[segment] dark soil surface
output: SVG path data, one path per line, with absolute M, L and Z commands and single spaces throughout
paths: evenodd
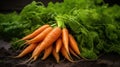
M 63 58 L 62 57 L 60 63 L 56 63 L 55 59 L 51 56 L 50 56 L 44 61 L 40 60 L 40 58 L 36 61 L 35 62 L 26 64 L 24 63 L 23 62 L 29 58 L 28 56 L 20 59 L 14 59 L 9 56 L 11 56 L 15 55 L 21 51 L 14 51 L 11 49 L 10 48 L 10 44 L 2 40 L 0 40 L 0 67 L 120 67 L 120 55 L 109 53 L 111 54 L 105 54 L 103 55 L 97 60 L 92 61 L 84 60 L 81 59 L 76 61 L 77 62 L 72 63 L 68 61 Z

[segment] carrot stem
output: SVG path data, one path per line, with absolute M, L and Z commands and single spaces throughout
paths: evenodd
M 58 17 L 55 17 L 56 21 L 57 21 L 58 27 L 63 28 L 65 28 L 65 25 L 63 19 L 62 20 L 60 16 L 56 16 Z

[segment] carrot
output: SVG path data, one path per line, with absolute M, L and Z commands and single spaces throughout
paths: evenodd
M 62 54 L 65 58 L 71 62 L 74 62 L 70 56 L 68 54 L 64 46 L 62 46 L 61 50 L 60 50 Z
M 80 59 L 80 58 L 69 46 L 70 53 L 77 58 Z
M 59 53 L 56 52 L 56 49 L 53 49 L 52 53 L 57 62 L 58 63 L 59 63 L 60 57 L 59 58 Z
M 50 31 L 52 31 L 52 27 L 49 27 L 47 28 L 42 32 L 32 39 L 28 41 L 26 41 L 28 44 L 33 43 L 41 42 Z
M 63 28 L 62 31 L 62 38 L 63 44 L 68 53 L 69 54 L 70 54 L 69 51 L 69 47 L 68 49 L 69 43 L 68 32 L 67 28 Z
M 80 53 L 77 42 L 76 41 L 72 35 L 70 34 L 69 33 L 69 37 L 70 45 L 71 49 L 79 55 L 80 55 Z
M 36 48 L 37 44 L 33 44 L 35 43 L 31 44 L 22 51 L 18 56 L 12 58 L 20 58 L 31 52 Z
M 55 47 L 57 54 L 59 52 L 61 47 L 62 47 L 62 41 L 61 37 L 59 37 L 56 42 Z
M 57 27 L 53 29 L 45 38 L 36 48 L 33 52 L 33 53 L 30 59 L 28 59 L 28 61 L 32 59 L 33 59 L 34 62 L 42 51 L 50 46 L 58 39 L 61 34 L 61 28 L 59 27 Z
M 46 24 L 40 27 L 32 33 L 22 38 L 21 40 L 25 40 L 30 39 L 36 36 L 48 27 L 51 25 Z
M 51 46 L 50 45 L 47 49 L 46 47 L 43 57 L 40 59 L 45 60 L 52 52 L 53 47 Z

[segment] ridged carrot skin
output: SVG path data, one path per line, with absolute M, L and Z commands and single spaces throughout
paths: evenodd
M 28 44 L 40 42 L 44 39 L 49 32 L 52 31 L 52 27 L 49 27 L 47 28 L 35 37 L 32 39 L 26 42 L 28 43 Z
M 68 33 L 69 33 L 67 29 L 68 28 L 63 28 L 62 31 L 62 38 L 63 44 L 68 53 L 69 54 L 70 54 L 69 51 L 69 42 Z
M 69 38 L 70 46 L 73 51 L 79 55 L 80 55 L 80 53 L 77 42 L 76 41 L 72 35 L 70 34 L 69 33 Z
M 44 30 L 50 26 L 51 25 L 46 24 L 40 27 L 32 33 L 22 38 L 21 40 L 27 40 L 33 38 L 39 34 Z
M 60 60 L 59 52 L 58 54 L 56 51 L 56 49 L 53 49 L 52 53 L 57 62 L 58 64 Z
M 45 49 L 43 57 L 40 59 L 44 60 L 52 53 L 53 47 L 54 46 L 49 46 L 49 47 Z
M 68 54 L 64 46 L 62 46 L 61 50 L 60 50 L 62 55 L 69 61 L 72 62 L 74 62 L 70 56 Z
M 55 47 L 57 53 L 59 53 L 60 50 L 62 46 L 62 41 L 61 37 L 59 37 L 56 42 Z
M 31 44 L 22 51 L 18 56 L 14 57 L 15 58 L 20 58 L 31 52 L 36 48 L 37 44 L 33 44 L 35 43 Z
M 42 51 L 50 46 L 58 39 L 61 34 L 61 28 L 59 27 L 57 27 L 53 29 L 45 38 L 36 48 L 33 53 L 31 58 L 30 59 L 34 58 L 33 62 L 35 60 L 36 60 L 39 55 Z

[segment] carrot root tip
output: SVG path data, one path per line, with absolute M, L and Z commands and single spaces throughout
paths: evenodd
M 15 43 L 16 43 L 24 40 L 21 39 L 14 42 Z
M 29 59 L 23 62 L 24 63 L 29 63 L 33 62 L 33 57 L 30 57 Z
M 45 60 L 44 56 L 43 58 L 42 56 L 41 60 Z

